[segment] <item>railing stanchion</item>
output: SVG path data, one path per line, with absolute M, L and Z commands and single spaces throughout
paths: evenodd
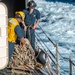
M 62 54 L 58 51 L 58 44 L 51 40 L 47 35 L 45 32 L 42 28 L 41 26 L 39 26 L 44 34 L 45 34 L 45 36 L 48 38 L 49 42 L 51 42 L 56 49 L 56 56 L 51 51 L 44 42 L 35 31 L 36 35 L 39 37 L 37 39 L 40 38 L 40 39 L 42 43 L 40 43 L 42 47 L 44 49 L 51 60 L 53 64 L 51 65 L 53 67 L 49 69 L 54 70 L 54 72 L 53 73 L 56 73 L 56 75 L 61 75 L 62 73 L 61 71 L 65 72 L 65 73 L 68 73 L 68 75 L 72 75 L 73 72 L 75 71 L 72 69 L 72 66 L 75 66 L 75 63 L 72 60 L 71 58 L 63 57 Z M 64 60 L 64 61 L 67 60 L 69 62 L 70 69 L 69 70 L 67 70 L 61 66 L 60 66 L 60 64 L 59 64 L 59 56 L 63 58 L 62 60 Z M 47 51 L 45 50 L 45 48 L 47 48 Z M 42 44 L 44 44 L 42 45 Z M 47 51 L 49 51 L 47 52 Z M 48 52 L 50 52 L 48 53 Z M 60 71 L 60 70 L 62 70 Z M 54 75 L 55 75 L 55 74 Z
M 69 58 L 70 70 L 70 75 L 72 75 L 72 67 L 71 58 Z
M 57 75 L 60 75 L 60 71 L 59 64 L 59 59 L 58 48 L 58 44 L 56 42 L 56 61 L 57 71 Z

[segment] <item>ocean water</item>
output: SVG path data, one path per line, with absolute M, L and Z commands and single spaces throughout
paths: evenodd
M 75 63 L 75 7 L 72 3 L 68 3 L 64 2 L 66 3 L 61 2 L 57 2 L 56 0 L 56 2 L 52 2 L 51 0 L 51 2 L 46 0 L 35 0 L 36 4 L 37 2 L 37 6 L 36 8 L 40 11 L 41 19 L 40 17 L 40 22 L 38 26 L 36 31 L 42 39 L 42 41 L 46 43 L 47 46 L 54 55 L 56 52 L 54 46 L 52 44 L 47 38 L 44 34 L 42 30 L 43 29 L 46 34 L 54 43 L 58 43 L 58 47 L 60 54 L 64 57 L 71 58 L 74 63 Z M 59 57 L 60 66 L 64 69 L 69 71 L 69 62 L 67 60 L 63 60 L 61 59 L 63 58 Z M 62 71 L 62 75 L 69 75 L 69 73 L 65 73 L 65 72 L 61 70 Z M 73 75 L 75 75 L 75 67 L 73 67 Z M 40 39 L 39 37 L 38 40 L 39 41 L 43 44 Z M 40 43 L 39 45 L 42 49 L 44 47 L 41 47 Z M 46 47 L 45 48 L 47 51 Z

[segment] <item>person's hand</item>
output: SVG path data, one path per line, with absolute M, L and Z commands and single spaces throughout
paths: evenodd
M 24 21 L 20 22 L 24 25 L 25 24 Z
M 36 30 L 36 25 L 35 26 L 34 24 L 33 29 Z
M 27 27 L 25 25 L 24 27 L 24 31 L 26 31 Z
M 24 48 L 26 45 L 21 43 L 20 46 L 20 48 Z
M 25 32 L 27 28 L 24 21 L 22 21 L 23 27 L 24 25 L 24 27 Z

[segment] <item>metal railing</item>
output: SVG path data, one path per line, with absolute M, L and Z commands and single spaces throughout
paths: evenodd
M 67 73 L 68 75 L 73 75 L 73 67 L 75 67 L 75 63 L 72 60 L 71 58 L 67 58 L 62 56 L 60 52 L 59 52 L 59 50 L 58 50 L 58 43 L 55 43 L 48 37 L 44 30 L 42 29 L 42 27 L 39 25 L 39 27 L 42 30 L 43 34 L 46 36 L 47 39 L 49 40 L 50 43 L 52 43 L 56 51 L 56 56 L 51 52 L 51 50 L 49 49 L 49 47 L 47 47 L 46 42 L 43 41 L 42 38 L 38 35 L 38 33 L 36 32 L 36 38 L 37 40 L 40 39 L 40 41 L 37 42 L 39 43 L 46 53 L 51 60 L 52 63 L 49 67 L 52 67 L 51 69 L 52 69 L 52 72 L 54 70 L 54 71 L 56 75 L 64 75 L 61 73 L 61 69 L 64 73 Z M 59 64 L 59 57 L 61 57 L 63 61 L 64 60 L 64 61 L 66 60 L 67 61 L 69 62 L 69 70 L 65 70 L 63 67 L 60 66 L 60 64 Z M 40 42 L 40 41 L 42 41 Z M 45 48 L 47 48 L 45 49 Z M 48 49 L 46 50 L 46 49 Z

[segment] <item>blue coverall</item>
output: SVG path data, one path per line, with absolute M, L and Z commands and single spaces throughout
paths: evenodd
M 22 11 L 25 13 L 25 18 L 24 22 L 25 20 L 25 25 L 28 26 L 33 25 L 34 27 L 34 23 L 36 22 L 36 20 L 40 19 L 40 13 L 37 9 L 33 9 L 35 10 L 30 14 L 29 9 L 29 8 L 25 10 Z M 33 49 L 35 50 L 35 30 L 31 28 L 30 29 L 30 36 L 29 34 L 28 27 L 26 33 L 26 38 L 27 38 L 32 41 L 30 41 L 30 42 Z

